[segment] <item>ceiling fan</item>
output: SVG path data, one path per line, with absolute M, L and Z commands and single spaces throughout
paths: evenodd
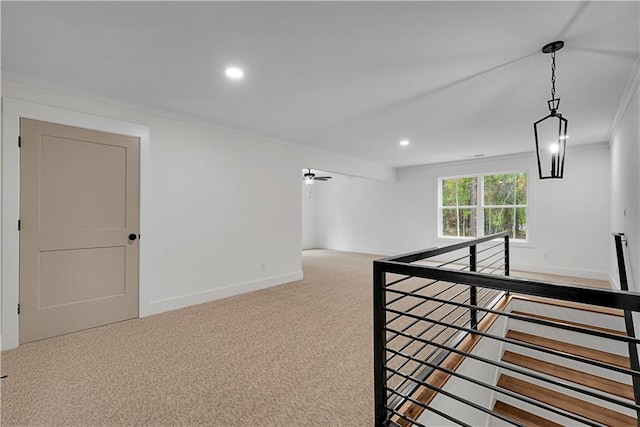
M 320 181 L 327 181 L 333 177 L 329 176 L 317 176 L 313 173 L 312 173 L 310 169 L 307 169 L 307 172 L 303 175 L 302 179 L 304 180 L 305 184 L 309 185 L 313 184 L 314 179 L 315 180 Z

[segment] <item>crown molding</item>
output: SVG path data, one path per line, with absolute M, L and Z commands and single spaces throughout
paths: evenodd
M 144 104 L 119 97 L 115 97 L 64 83 L 55 81 L 38 76 L 15 72 L 10 70 L 2 69 L 2 80 L 5 80 L 80 98 L 87 100 L 155 116 L 175 120 L 208 128 L 214 130 L 273 144 L 300 148 L 302 145 L 256 131 L 224 123 L 217 122 L 207 118 L 178 111 L 155 105 Z
M 1 80 L 49 91 L 66 96 L 71 96 L 85 100 L 149 115 L 174 120 L 253 140 L 259 142 L 272 144 L 290 149 L 297 153 L 301 159 L 340 159 L 339 162 L 347 161 L 355 165 L 356 175 L 377 179 L 391 181 L 395 180 L 395 167 L 348 155 L 320 148 L 305 145 L 247 129 L 216 122 L 206 118 L 191 115 L 161 107 L 142 104 L 129 100 L 118 98 L 36 76 L 8 70 L 2 70 Z M 340 173 L 348 173 L 342 168 L 338 168 Z M 325 166 L 327 160 L 316 166 Z M 372 169 L 378 172 L 361 172 Z M 306 160 L 304 167 L 309 164 Z

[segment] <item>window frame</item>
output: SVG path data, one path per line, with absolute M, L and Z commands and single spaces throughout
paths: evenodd
M 436 239 L 449 241 L 454 240 L 470 240 L 476 238 L 485 236 L 484 231 L 484 212 L 485 208 L 498 208 L 502 207 L 515 208 L 525 208 L 527 221 L 526 239 L 509 238 L 512 243 L 529 245 L 531 242 L 531 220 L 530 216 L 531 186 L 530 174 L 528 169 L 522 169 L 520 170 L 514 170 L 495 172 L 472 173 L 442 176 L 438 176 L 437 183 L 437 196 L 436 211 L 437 221 Z M 474 237 L 466 236 L 449 236 L 443 235 L 443 208 L 453 208 L 451 207 L 442 207 L 442 181 L 447 179 L 470 178 L 477 177 L 479 195 L 477 206 L 460 206 L 456 208 L 476 208 L 477 216 L 476 230 L 478 235 Z M 527 205 L 495 205 L 485 206 L 485 200 L 484 181 L 486 176 L 500 175 L 517 174 L 524 173 L 527 177 Z

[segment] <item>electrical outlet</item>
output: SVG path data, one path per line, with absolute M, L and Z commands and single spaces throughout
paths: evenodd
M 261 264 L 261 269 L 262 271 L 266 271 L 267 267 L 266 269 L 266 264 L 267 263 L 263 262 Z
M 544 258 L 545 260 L 549 260 L 549 253 L 547 252 L 544 253 Z

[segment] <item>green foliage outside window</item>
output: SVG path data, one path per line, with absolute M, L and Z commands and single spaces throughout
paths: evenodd
M 508 230 L 511 238 L 527 240 L 527 174 L 522 172 L 515 173 L 488 175 L 480 177 L 475 176 L 455 178 L 445 178 L 441 180 L 441 231 L 443 236 L 466 237 L 476 237 L 480 235 L 488 235 Z M 477 233 L 480 226 L 482 234 Z M 482 213 L 482 220 L 477 216 Z
M 462 177 L 464 178 L 442 179 L 442 233 L 446 236 L 454 236 L 475 237 L 477 233 L 478 177 Z
M 484 177 L 484 234 L 488 235 L 504 231 L 510 231 L 510 238 L 527 239 L 527 208 L 527 175 L 522 173 L 492 175 Z

